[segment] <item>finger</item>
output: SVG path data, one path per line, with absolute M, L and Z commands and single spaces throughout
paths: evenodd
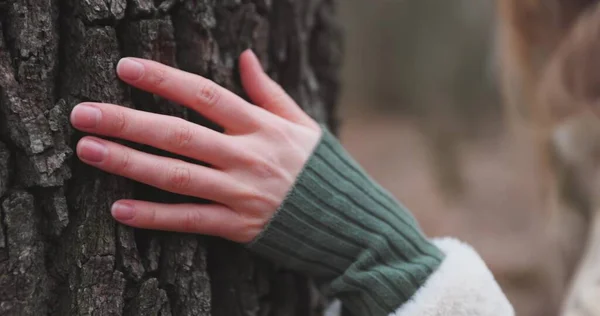
M 270 112 L 293 122 L 301 123 L 313 122 L 310 118 L 285 91 L 282 87 L 268 76 L 264 71 L 256 55 L 250 50 L 246 50 L 240 57 L 240 73 L 243 85 L 246 92 L 252 100 L 255 103 Z
M 248 224 L 247 219 L 240 216 L 236 212 L 225 206 L 214 204 L 165 204 L 132 200 L 121 200 L 112 205 L 111 212 L 114 218 L 124 224 L 135 227 L 148 229 L 202 234 L 223 237 L 238 242 L 249 242 L 263 229 L 258 220 L 256 225 Z
M 255 128 L 260 119 L 257 109 L 235 94 L 207 79 L 194 74 L 182 71 L 153 61 L 136 58 L 122 58 L 117 67 L 117 73 L 122 80 L 138 88 L 158 95 L 189 107 L 214 122 L 228 130 L 241 131 Z
M 132 179 L 170 192 L 216 201 L 224 204 L 241 196 L 246 196 L 236 181 L 223 172 L 213 169 L 185 162 L 175 159 L 148 154 L 112 142 L 89 136 L 81 139 L 77 146 L 78 157 L 84 162 L 107 172 Z
M 77 128 L 83 131 L 127 140 L 148 145 L 224 168 L 240 150 L 234 147 L 228 136 L 223 134 L 176 117 L 135 110 L 111 104 L 84 103 L 76 106 L 71 113 L 71 122 Z

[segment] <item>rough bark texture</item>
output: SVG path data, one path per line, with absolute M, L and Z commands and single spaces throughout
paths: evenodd
M 93 169 L 80 163 L 73 154 L 73 147 L 82 134 L 72 129 L 67 121 L 70 110 L 81 101 L 109 102 L 144 110 L 178 116 L 204 124 L 209 123 L 180 106 L 126 86 L 117 79 L 114 69 L 121 56 L 135 56 L 152 59 L 203 75 L 238 93 L 242 93 L 236 72 L 237 56 L 249 46 L 255 50 L 270 73 L 315 118 L 334 127 L 333 110 L 337 94 L 337 74 L 340 58 L 338 30 L 333 22 L 333 0 L 0 0 L 0 249 L 0 315 L 213 315 L 217 316 L 256 315 L 320 315 L 323 301 L 306 278 L 281 269 L 252 255 L 239 246 L 214 238 L 136 230 L 116 224 L 109 216 L 109 207 L 115 199 L 130 198 L 176 202 L 187 198 L 161 192 Z

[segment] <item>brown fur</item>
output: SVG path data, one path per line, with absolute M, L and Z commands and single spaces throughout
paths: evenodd
M 595 266 L 588 261 L 596 259 L 588 245 L 597 246 L 596 234 L 587 234 L 588 229 L 600 230 L 599 201 L 595 196 L 600 194 L 598 176 L 600 168 L 600 122 L 593 113 L 600 105 L 600 5 L 598 0 L 498 0 L 499 39 L 502 86 L 506 101 L 506 110 L 512 124 L 535 134 L 539 155 L 540 186 L 546 208 L 543 215 L 547 220 L 547 236 L 556 243 L 556 268 L 562 279 L 556 292 L 561 294 L 575 272 L 577 276 L 568 297 L 565 314 L 571 315 L 575 307 L 589 310 L 590 303 L 581 298 L 589 289 L 582 290 L 581 276 L 591 277 L 585 267 Z M 600 277 L 600 257 L 596 268 Z M 600 314 L 599 308 L 595 313 Z

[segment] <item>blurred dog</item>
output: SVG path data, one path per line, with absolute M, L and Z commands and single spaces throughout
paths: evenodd
M 502 86 L 508 116 L 513 128 L 533 134 L 538 149 L 540 186 L 542 195 L 548 236 L 556 246 L 554 269 L 558 274 L 559 284 L 554 284 L 556 299 L 564 299 L 561 315 L 600 315 L 600 222 L 600 121 L 594 112 L 600 115 L 600 0 L 497 0 L 498 47 Z

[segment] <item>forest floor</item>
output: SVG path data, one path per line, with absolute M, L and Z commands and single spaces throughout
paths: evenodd
M 543 211 L 536 196 L 535 173 L 531 142 L 523 138 L 517 143 L 501 133 L 483 139 L 462 143 L 460 150 L 460 165 L 466 189 L 461 197 L 445 198 L 438 186 L 432 171 L 430 154 L 425 140 L 415 127 L 416 123 L 391 116 L 361 116 L 344 117 L 340 137 L 345 147 L 368 172 L 373 177 L 413 212 L 428 236 L 454 236 L 471 244 L 482 256 L 494 273 L 520 316 L 549 315 L 547 303 L 550 297 L 548 285 L 552 280 L 535 280 L 540 270 L 546 271 L 551 279 L 553 274 L 546 255 L 552 246 L 543 233 Z

